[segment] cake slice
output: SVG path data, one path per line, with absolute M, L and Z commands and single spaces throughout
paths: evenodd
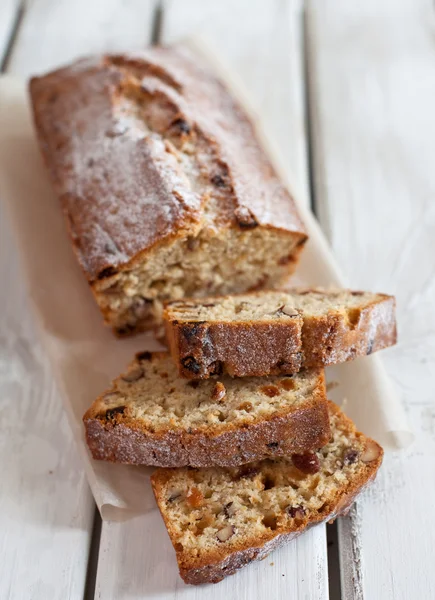
M 235 466 L 263 458 L 303 452 L 321 447 L 329 438 L 330 431 L 323 369 L 306 370 L 292 377 L 281 376 L 235 379 L 228 376 L 216 377 L 203 381 L 190 381 L 179 377 L 176 367 L 168 353 L 139 354 L 126 373 L 115 379 L 111 388 L 98 398 L 84 416 L 87 442 L 94 458 L 113 462 L 170 467 L 191 466 Z
M 283 373 L 295 373 L 302 367 L 321 367 L 344 362 L 359 356 L 368 354 L 394 344 L 396 340 L 395 299 L 391 296 L 366 292 L 343 290 L 300 289 L 289 292 L 283 291 L 267 291 L 238 295 L 169 302 L 164 312 L 165 327 L 171 352 L 182 376 L 191 379 L 203 379 L 218 371 L 222 371 L 234 376 L 260 376 Z
M 357 495 L 374 478 L 382 460 L 383 451 L 377 443 L 357 432 L 353 423 L 334 404 L 330 403 L 331 438 L 323 448 L 311 454 L 295 455 L 286 459 L 270 459 L 236 468 L 180 469 L 159 469 L 151 477 L 154 493 L 177 556 L 181 576 L 186 583 L 197 584 L 209 582 L 216 583 L 254 560 L 263 559 L 274 549 L 295 538 L 308 527 L 346 512 Z

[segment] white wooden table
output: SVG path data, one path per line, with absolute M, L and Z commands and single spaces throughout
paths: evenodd
M 359 500 L 350 517 L 331 527 L 319 526 L 273 556 L 277 584 L 266 591 L 269 598 L 304 599 L 426 600 L 435 599 L 435 394 L 432 378 L 435 362 L 435 9 L 432 0 L 314 0 L 305 6 L 298 0 L 173 0 L 160 4 L 155 0 L 0 0 L 0 62 L 3 71 L 25 77 L 49 69 L 85 53 L 141 47 L 153 41 L 168 42 L 186 34 L 202 32 L 241 77 L 274 136 L 307 201 L 311 202 L 351 286 L 394 293 L 398 299 L 400 344 L 384 354 L 384 360 L 406 406 L 417 442 L 407 451 L 387 456 L 375 486 Z M 173 568 L 162 590 L 145 562 L 145 549 L 153 544 L 156 553 L 170 551 L 168 542 L 162 551 L 151 538 L 146 516 L 123 524 L 100 522 L 77 455 L 48 363 L 38 341 L 13 240 L 4 217 L 0 223 L 0 599 L 5 600 L 128 599 L 184 596 L 183 585 Z M 252 567 L 252 588 L 238 588 L 238 575 L 215 587 L 215 597 L 256 598 L 261 587 L 261 573 Z

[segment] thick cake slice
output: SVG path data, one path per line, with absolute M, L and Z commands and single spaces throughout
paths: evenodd
M 157 502 L 176 552 L 181 576 L 186 583 L 197 584 L 209 582 L 216 583 L 252 561 L 265 558 L 271 551 L 298 536 L 308 527 L 346 512 L 358 493 L 374 478 L 382 460 L 383 451 L 377 443 L 357 432 L 353 423 L 334 404 L 330 403 L 331 437 L 329 443 L 313 454 L 297 455 L 287 459 L 267 460 L 236 468 L 182 469 L 158 469 L 151 478 Z
M 260 376 L 272 374 L 297 372 L 301 367 L 320 367 L 344 362 L 359 356 L 368 354 L 394 344 L 396 340 L 395 299 L 391 296 L 366 292 L 343 290 L 300 289 L 289 292 L 281 291 L 267 291 L 248 294 L 171 302 L 167 304 L 164 314 L 167 336 L 173 357 L 179 366 L 179 372 L 184 377 L 192 379 L 203 379 L 217 371 L 223 371 L 235 376 Z
M 225 376 L 197 382 L 180 378 L 174 363 L 168 353 L 142 353 L 130 366 L 127 372 L 115 380 L 111 389 L 98 398 L 84 416 L 87 441 L 94 458 L 115 462 L 170 467 L 189 466 L 233 466 L 264 458 L 302 452 L 320 447 L 329 439 L 329 423 L 323 371 L 319 369 L 307 370 L 292 377 L 281 376 L 237 379 Z

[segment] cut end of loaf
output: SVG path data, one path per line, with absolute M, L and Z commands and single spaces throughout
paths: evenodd
M 231 227 L 221 231 L 211 228 L 202 229 L 197 235 L 178 238 L 167 246 L 160 245 L 142 257 L 140 256 L 128 267 L 94 283 L 93 288 L 97 301 L 103 311 L 106 321 L 120 335 L 151 329 L 162 323 L 163 302 L 194 296 L 199 297 L 204 295 L 237 293 L 281 285 L 294 270 L 306 238 L 304 234 L 291 233 L 263 227 L 244 230 L 237 227 Z
M 153 490 L 177 555 L 181 575 L 187 583 L 217 582 L 253 560 L 264 558 L 273 549 L 295 537 L 307 527 L 318 522 L 332 519 L 347 510 L 357 494 L 373 479 L 382 461 L 383 450 L 376 442 L 357 432 L 352 422 L 334 405 L 330 402 L 331 437 L 329 443 L 315 453 L 284 459 L 268 460 L 232 469 L 213 468 L 207 469 L 157 470 L 152 477 Z

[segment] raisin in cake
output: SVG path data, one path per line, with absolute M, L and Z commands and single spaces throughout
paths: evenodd
M 176 553 L 181 576 L 186 583 L 197 584 L 209 582 L 216 583 L 252 561 L 265 558 L 271 551 L 296 537 L 308 527 L 322 521 L 333 519 L 347 510 L 357 495 L 374 478 L 382 460 L 383 451 L 377 443 L 357 432 L 353 423 L 334 405 L 330 403 L 331 438 L 323 448 L 312 454 L 295 455 L 286 459 L 266 460 L 236 468 L 182 469 L 159 469 L 152 476 L 152 483 L 157 502 Z
M 166 332 L 172 354 L 183 377 L 194 379 L 206 378 L 217 370 L 226 372 L 234 376 L 262 375 L 297 372 L 301 367 L 318 367 L 341 363 L 362 355 L 366 355 L 396 343 L 395 299 L 391 296 L 357 291 L 341 290 L 301 289 L 289 292 L 283 291 L 265 291 L 248 294 L 200 299 L 189 299 L 167 303 L 164 313 Z
M 201 59 L 183 47 L 152 47 L 141 52 L 122 55 L 107 55 L 83 60 L 30 81 L 30 89 L 36 132 L 55 189 L 60 198 L 76 253 L 105 319 L 120 335 L 150 328 L 160 321 L 163 300 L 208 293 L 223 294 L 277 285 L 292 272 L 307 236 L 290 194 L 278 178 L 259 141 L 254 127 L 241 107 Z
M 190 381 L 179 377 L 175 364 L 167 353 L 142 353 L 132 364 L 127 372 L 114 381 L 112 388 L 98 398 L 84 416 L 87 442 L 94 458 L 116 462 L 170 467 L 223 465 L 232 466 L 271 456 L 278 456 L 319 448 L 329 437 L 329 423 L 323 371 L 319 369 L 307 370 L 292 377 L 281 376 L 235 379 L 228 376 L 217 377 L 202 381 Z

